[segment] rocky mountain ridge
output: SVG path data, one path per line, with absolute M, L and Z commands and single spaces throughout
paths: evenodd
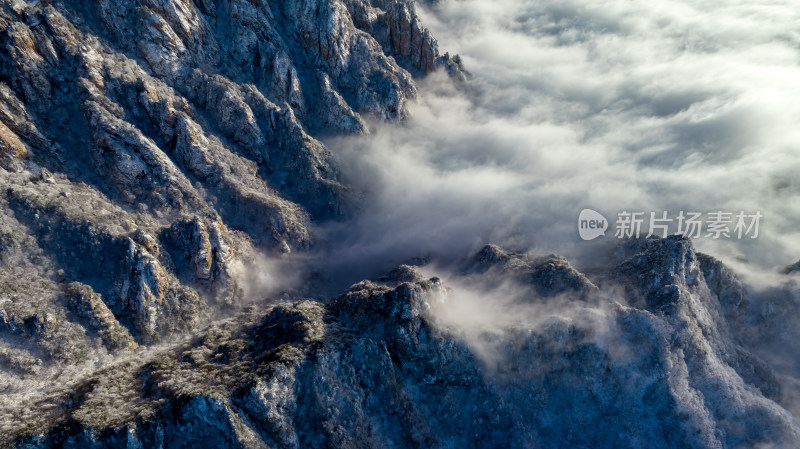
M 465 330 L 441 318 L 440 308 L 457 307 L 462 298 L 440 278 L 426 278 L 416 267 L 402 266 L 378 282 L 362 281 L 328 304 L 306 300 L 274 306 L 264 317 L 251 310 L 236 319 L 221 322 L 186 343 L 98 373 L 48 399 L 50 416 L 35 415 L 30 435 L 17 440 L 18 447 L 186 447 L 202 443 L 226 447 L 623 447 L 790 447 L 800 440 L 800 425 L 780 404 L 791 400 L 775 372 L 749 349 L 726 316 L 733 316 L 748 299 L 746 293 L 730 302 L 740 283 L 722 264 L 695 252 L 690 242 L 681 238 L 655 239 L 640 242 L 637 251 L 612 269 L 628 293 L 624 296 L 609 295 L 561 258 L 531 258 L 488 246 L 474 260 L 486 269 L 482 274 L 467 270 L 465 276 L 506 276 L 526 292 L 519 299 L 541 312 L 570 298 L 572 306 L 546 316 L 543 326 L 524 321 L 504 330 L 501 338 L 486 329 L 476 339 L 492 346 L 499 364 L 483 357 Z
M 0 2 L 0 176 L 3 188 L 0 194 L 0 279 L 4 330 L 14 342 L 0 348 L 11 365 L 34 369 L 41 357 L 79 358 L 94 345 L 92 333 L 113 334 L 126 341 L 124 328 L 137 343 L 149 344 L 197 327 L 208 320 L 209 309 L 236 308 L 245 293 L 237 280 L 260 251 L 284 253 L 308 249 L 315 241 L 309 230 L 311 222 L 347 217 L 351 202 L 347 187 L 341 184 L 332 155 L 313 134 L 368 132 L 365 119 L 399 120 L 407 115 L 406 104 L 417 92 L 409 70 L 421 75 L 443 65 L 459 77 L 459 59 L 439 55 L 436 42 L 419 22 L 412 2 L 322 1 L 315 2 L 179 1 L 13 1 Z M 21 346 L 32 352 L 22 360 L 14 348 Z

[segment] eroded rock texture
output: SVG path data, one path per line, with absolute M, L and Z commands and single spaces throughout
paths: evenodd
M 12 370 L 32 374 L 56 360 L 69 364 L 89 359 L 94 351 L 124 351 L 207 326 L 213 312 L 237 310 L 242 298 L 240 271 L 260 253 L 306 251 L 315 241 L 308 228 L 312 222 L 343 218 L 349 213 L 348 189 L 340 183 L 332 154 L 314 135 L 368 133 L 366 120 L 401 120 L 417 91 L 411 73 L 422 75 L 444 65 L 459 74 L 452 57 L 439 55 L 436 42 L 420 24 L 412 2 L 190 0 L 72 1 L 4 0 L 0 2 L 0 187 L 0 356 Z
M 791 447 L 800 441 L 800 426 L 781 404 L 790 399 L 770 368 L 747 348 L 726 318 L 737 306 L 728 300 L 737 282 L 735 276 L 720 278 L 721 264 L 694 251 L 690 242 L 681 238 L 644 240 L 638 251 L 609 271 L 624 283 L 617 296 L 604 294 L 560 258 L 527 258 L 489 246 L 475 258 L 500 268 L 503 273 L 477 274 L 503 277 L 519 286 L 520 300 L 535 312 L 506 327 L 500 336 L 488 328 L 476 333 L 440 319 L 443 308 L 457 307 L 464 298 L 438 278 L 425 279 L 414 267 L 403 266 L 377 283 L 363 281 L 327 304 L 306 300 L 274 306 L 263 318 L 251 312 L 220 323 L 177 348 L 156 352 L 96 374 L 48 398 L 54 413 L 32 419 L 33 433 L 18 440 L 18 447 L 193 447 L 201 444 L 222 447 L 481 447 L 664 447 L 668 448 Z M 569 296 L 573 305 L 552 314 L 552 308 Z

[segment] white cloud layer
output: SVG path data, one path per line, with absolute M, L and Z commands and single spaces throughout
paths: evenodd
M 593 251 L 614 241 L 613 232 L 595 242 L 581 242 L 576 229 L 578 213 L 586 206 L 602 212 L 613 222 L 618 211 L 715 211 L 764 213 L 758 240 L 696 240 L 699 249 L 728 260 L 744 259 L 763 269 L 786 265 L 800 258 L 800 88 L 800 11 L 790 1 L 591 1 L 465 0 L 440 2 L 435 10 L 419 11 L 443 49 L 460 54 L 473 77 L 463 88 L 454 87 L 444 74 L 434 74 L 421 82 L 419 103 L 412 107 L 412 118 L 403 126 L 374 125 L 373 135 L 327 142 L 341 159 L 350 182 L 365 193 L 365 206 L 356 220 L 322 229 L 340 266 L 359 271 L 352 280 L 412 257 L 431 255 L 449 259 L 469 255 L 488 241 L 517 248 L 560 253 L 584 266 L 592 264 Z

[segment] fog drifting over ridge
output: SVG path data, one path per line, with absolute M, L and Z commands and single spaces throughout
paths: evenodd
M 473 79 L 459 89 L 440 72 L 420 82 L 419 102 L 411 107 L 411 119 L 404 126 L 374 125 L 371 136 L 326 141 L 340 158 L 349 182 L 365 194 L 365 204 L 357 220 L 323 229 L 327 240 L 334 241 L 341 264 L 376 268 L 411 257 L 430 255 L 449 258 L 466 256 L 488 242 L 537 251 L 555 252 L 586 263 L 594 249 L 614 242 L 614 224 L 618 211 L 667 212 L 673 219 L 679 211 L 763 213 L 758 239 L 698 239 L 695 246 L 727 261 L 746 260 L 763 270 L 786 265 L 800 258 L 800 215 L 798 173 L 800 169 L 800 84 L 800 36 L 798 11 L 787 1 L 755 6 L 742 1 L 713 2 L 566 2 L 521 0 L 440 2 L 433 10 L 419 7 L 423 22 L 437 36 L 441 48 L 460 54 Z M 577 214 L 586 207 L 600 211 L 612 222 L 606 236 L 590 243 L 581 241 L 577 232 Z

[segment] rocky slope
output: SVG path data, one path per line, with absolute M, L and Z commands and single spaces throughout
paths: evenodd
M 605 285 L 599 287 L 559 257 L 528 257 L 489 246 L 478 255 L 465 278 L 490 276 L 519 286 L 517 304 L 537 313 L 521 315 L 498 334 L 487 327 L 474 334 L 446 318 L 447 312 L 465 298 L 439 278 L 425 278 L 418 269 L 404 265 L 378 282 L 362 281 L 328 304 L 305 300 L 275 306 L 262 318 L 252 311 L 220 323 L 177 347 L 126 360 L 73 384 L 3 420 L 27 420 L 28 434 L 17 441 L 18 447 L 281 447 L 609 447 L 794 447 L 800 440 L 800 424 L 781 404 L 792 400 L 773 370 L 746 347 L 730 321 L 748 299 L 735 278 L 721 263 L 694 251 L 690 242 L 677 237 L 638 242 L 632 253 L 607 273 L 622 282 L 613 295 Z M 477 348 L 481 345 L 492 350 L 490 358 Z
M 246 292 L 239 279 L 259 253 L 303 251 L 315 242 L 309 230 L 310 222 L 344 218 L 350 209 L 348 189 L 339 182 L 333 156 L 313 135 L 368 132 L 365 120 L 401 120 L 416 90 L 411 73 L 421 75 L 441 66 L 460 76 L 458 59 L 439 55 L 436 42 L 420 24 L 411 2 L 190 0 L 122 1 L 1 1 L 0 8 L 0 191 L 0 360 L 20 374 L 37 374 L 54 360 L 74 365 L 97 351 L 122 351 L 206 326 L 213 311 L 236 309 Z
M 368 133 L 370 120 L 401 121 L 416 93 L 415 78 L 442 69 L 460 83 L 466 79 L 459 57 L 440 53 L 434 38 L 421 24 L 412 0 L 157 0 L 93 1 L 0 0 L 0 427 L 0 447 L 58 447 L 348 447 L 797 447 L 800 443 L 796 355 L 788 348 L 797 340 L 798 288 L 790 271 L 780 289 L 749 292 L 727 267 L 680 238 L 632 241 L 608 259 L 604 273 L 582 274 L 561 256 L 520 254 L 488 245 L 454 275 L 436 277 L 429 267 L 403 266 L 376 281 L 363 281 L 334 299 L 308 299 L 297 293 L 253 305 L 247 282 L 264 254 L 302 253 L 316 244 L 311 223 L 348 218 L 358 204 L 340 178 L 334 157 L 319 139 L 327 135 Z

